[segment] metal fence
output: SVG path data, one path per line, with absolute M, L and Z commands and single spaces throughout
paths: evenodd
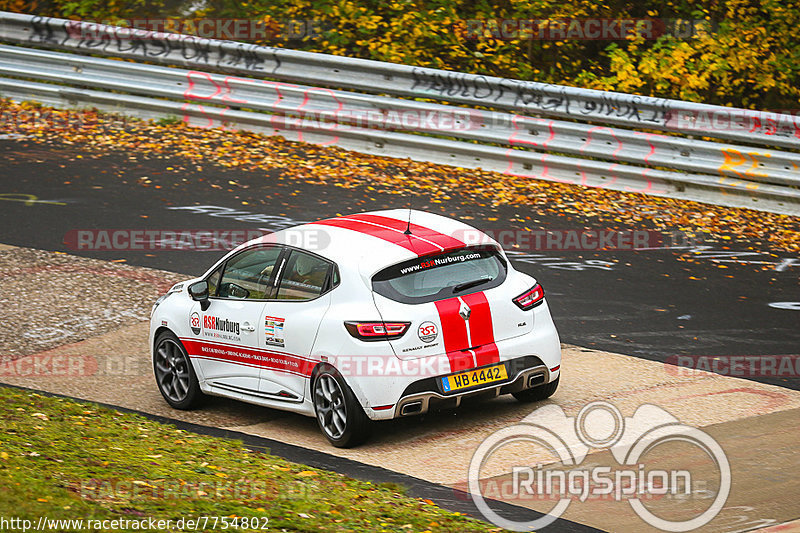
M 29 47 L 0 45 L 0 94 L 15 100 L 33 100 L 59 107 L 91 107 L 148 118 L 176 116 L 196 126 L 252 130 L 300 141 L 338 146 L 366 153 L 499 171 L 517 179 L 537 178 L 800 215 L 800 127 L 800 116 L 747 110 L 474 75 L 224 41 L 0 12 L 0 40 Z M 97 55 L 146 61 L 142 63 L 102 58 Z M 180 65 L 183 69 L 148 63 Z

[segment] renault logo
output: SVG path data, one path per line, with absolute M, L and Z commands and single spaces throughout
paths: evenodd
M 470 308 L 465 302 L 461 301 L 461 306 L 459 311 L 459 315 L 466 321 L 469 320 L 471 314 L 471 310 Z

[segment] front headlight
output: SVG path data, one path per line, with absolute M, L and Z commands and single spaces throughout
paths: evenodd
M 180 291 L 183 287 L 185 283 L 179 283 L 172 286 L 167 293 L 159 297 L 154 303 L 151 310 L 150 317 L 152 317 L 156 309 L 166 298 L 172 294 Z
M 160 296 L 154 303 L 151 310 L 150 317 L 152 318 L 153 315 L 156 309 L 172 292 L 169 292 L 165 294 Z

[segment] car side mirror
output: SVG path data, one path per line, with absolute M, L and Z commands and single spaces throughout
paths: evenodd
M 190 295 L 193 300 L 200 302 L 201 308 L 203 311 L 207 310 L 210 305 L 209 296 L 209 289 L 207 281 L 199 281 L 189 286 L 188 290 Z

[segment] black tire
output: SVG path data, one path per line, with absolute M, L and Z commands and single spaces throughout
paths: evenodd
M 547 384 L 541 385 L 518 392 L 512 394 L 514 398 L 521 402 L 526 403 L 545 400 L 554 394 L 558 387 L 560 376 L 553 381 Z
M 312 399 L 318 424 L 322 432 L 333 446 L 340 448 L 348 448 L 356 446 L 366 441 L 370 435 L 372 424 L 350 388 L 336 369 L 329 365 L 324 365 L 320 369 L 313 382 Z
M 194 369 L 186 351 L 179 339 L 172 332 L 166 331 L 157 336 L 153 356 L 153 365 L 155 378 L 159 390 L 167 403 L 173 408 L 183 410 L 190 410 L 200 406 L 205 397 L 200 388 Z

